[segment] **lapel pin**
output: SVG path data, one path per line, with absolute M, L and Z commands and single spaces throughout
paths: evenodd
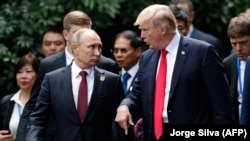
M 100 76 L 100 81 L 104 81 L 105 79 L 105 77 L 104 76 Z
M 180 54 L 185 55 L 185 52 L 183 51 L 180 52 L 182 53 Z

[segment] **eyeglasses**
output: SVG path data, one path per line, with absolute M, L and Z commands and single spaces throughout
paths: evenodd
M 122 53 L 126 53 L 130 50 L 126 48 L 122 48 L 120 49 L 116 48 L 113 50 L 110 51 L 113 52 L 115 54 L 116 54 L 120 51 Z

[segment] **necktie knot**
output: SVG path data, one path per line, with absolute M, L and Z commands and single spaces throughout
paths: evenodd
M 126 72 L 127 73 L 124 73 L 123 77 L 123 81 L 127 81 L 131 76 L 130 74 Z
M 167 56 L 165 55 L 169 52 L 165 49 L 163 49 L 162 52 L 162 56 Z
M 126 96 L 127 88 L 127 80 L 132 76 L 130 74 L 126 72 L 126 73 L 123 74 L 123 85 L 124 93 Z
M 87 74 L 87 72 L 86 71 L 82 71 L 79 73 L 82 78 L 85 78 Z

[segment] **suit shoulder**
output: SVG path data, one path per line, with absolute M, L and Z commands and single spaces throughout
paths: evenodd
M 9 94 L 5 96 L 1 99 L 0 103 L 3 104 L 10 100 L 11 98 L 14 94 L 12 93 L 13 94 Z
M 99 73 L 104 74 L 108 76 L 112 76 L 115 77 L 119 76 L 119 75 L 113 72 L 105 70 L 106 69 L 99 68 L 97 65 L 95 68 Z
M 41 64 L 53 63 L 54 61 L 58 59 L 63 57 L 64 56 L 64 52 L 60 52 L 55 54 L 54 54 L 45 58 L 41 60 Z
M 61 67 L 63 68 L 59 68 L 54 70 L 47 73 L 45 74 L 51 77 L 52 76 L 59 76 L 62 71 L 63 73 L 66 69 L 66 67 Z
M 100 59 L 100 64 L 108 64 L 115 65 L 116 64 L 114 60 L 110 58 L 106 57 L 102 55 Z
M 237 58 L 236 54 L 234 53 L 232 54 L 231 54 L 223 59 L 223 63 L 225 64 L 231 62 L 232 60 L 236 60 Z
M 207 33 L 204 32 L 198 29 L 193 30 L 195 31 L 194 36 L 194 38 L 205 41 L 209 43 L 214 45 L 215 44 L 221 44 L 221 41 L 216 37 L 211 34 Z

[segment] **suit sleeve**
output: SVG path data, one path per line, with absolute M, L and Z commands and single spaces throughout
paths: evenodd
M 50 110 L 50 92 L 49 77 L 45 76 L 44 81 L 43 81 L 41 86 L 41 90 L 37 99 L 37 101 L 34 109 L 30 116 L 30 122 L 27 127 L 27 130 L 26 141 L 37 140 L 43 140 L 44 136 L 46 132 L 46 127 L 47 127 Z
M 210 105 L 212 112 L 212 123 L 215 124 L 232 124 L 233 122 L 233 116 L 232 101 L 230 96 L 229 87 L 226 75 L 221 60 L 213 48 L 208 48 L 206 53 L 203 59 L 202 67 L 205 86 L 209 97 Z

